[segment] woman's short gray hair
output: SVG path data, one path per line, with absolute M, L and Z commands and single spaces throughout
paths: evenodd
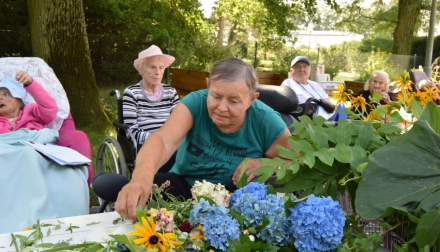
M 371 75 L 371 76 L 366 82 L 364 86 L 364 90 L 369 90 L 370 88 L 370 82 L 372 78 L 373 75 L 375 74 L 384 76 L 386 79 L 386 87 L 384 91 L 387 92 L 389 91 L 389 82 L 390 82 L 388 73 L 384 72 L 386 71 L 376 70 Z
M 247 86 L 249 87 L 251 96 L 255 94 L 258 81 L 257 73 L 252 66 L 245 62 L 239 59 L 235 58 L 227 58 L 217 63 L 212 70 L 208 79 L 208 87 L 213 81 L 222 80 L 226 81 L 231 82 L 239 80 L 244 80 Z

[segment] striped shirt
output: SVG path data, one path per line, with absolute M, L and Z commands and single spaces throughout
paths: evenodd
M 169 85 L 162 84 L 158 85 L 161 90 L 161 97 L 157 100 L 153 101 L 148 99 L 140 81 L 140 82 L 126 88 L 123 95 L 123 123 L 129 125 L 129 128 L 136 139 L 138 145 L 142 145 L 148 136 L 159 129 L 167 119 L 172 111 L 179 101 L 179 97 L 176 90 Z M 128 134 L 126 136 L 130 138 Z

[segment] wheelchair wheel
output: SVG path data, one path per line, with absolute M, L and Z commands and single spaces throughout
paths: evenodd
M 120 175 L 127 176 L 127 167 L 124 155 L 121 147 L 118 141 L 114 138 L 109 136 L 104 139 L 100 146 L 98 150 L 96 163 L 95 170 L 95 174 L 108 173 L 108 172 L 122 174 Z
M 105 138 L 98 149 L 96 162 L 95 169 L 95 174 L 108 173 L 116 173 L 127 177 L 127 167 L 124 155 L 121 147 L 118 141 L 114 138 L 109 136 Z M 109 212 L 114 211 L 114 203 L 105 201 L 98 197 L 98 199 L 100 206 L 100 212 L 104 211 Z

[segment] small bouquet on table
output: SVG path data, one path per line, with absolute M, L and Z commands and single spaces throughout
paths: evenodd
M 238 189 L 232 194 L 225 189 L 223 185 L 197 181 L 192 189 L 193 200 L 180 200 L 170 195 L 167 201 L 162 198 L 161 193 L 166 193 L 167 183 L 160 186 L 154 186 L 148 203 L 144 209 L 137 208 L 137 216 L 138 222 L 132 231 L 122 235 L 110 235 L 112 238 L 105 251 L 203 251 L 209 252 L 220 251 L 328 251 L 335 250 L 341 242 L 345 220 L 345 216 L 338 203 L 329 197 L 316 197 L 312 195 L 302 199 L 298 199 L 292 195 L 277 195 L 272 186 L 256 182 L 252 182 Z

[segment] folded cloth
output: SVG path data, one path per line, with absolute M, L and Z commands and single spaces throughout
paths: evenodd
M 41 220 L 89 214 L 89 194 L 87 182 L 88 174 L 86 166 L 62 166 L 45 157 L 30 147 L 19 143 L 19 140 L 31 141 L 43 143 L 54 143 L 58 137 L 58 131 L 45 128 L 41 130 L 34 130 L 22 129 L 10 133 L 0 134 L 0 201 L 0 233 L 16 232 Z

